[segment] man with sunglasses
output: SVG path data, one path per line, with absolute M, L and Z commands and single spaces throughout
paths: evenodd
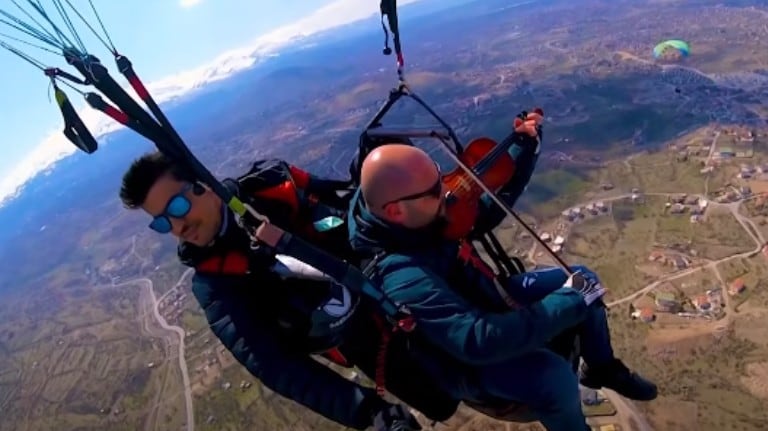
M 342 366 L 358 365 L 363 371 L 370 372 L 373 366 L 380 331 L 372 317 L 373 309 L 368 303 L 313 268 L 286 257 L 251 250 L 249 238 L 238 226 L 232 213 L 212 190 L 197 182 L 169 158 L 157 151 L 137 159 L 124 175 L 120 195 L 123 204 L 130 209 L 142 209 L 151 216 L 150 228 L 159 233 L 171 234 L 180 239 L 179 256 L 183 263 L 194 268 L 192 292 L 205 313 L 211 329 L 233 356 L 267 387 L 331 420 L 354 429 L 365 429 L 372 426 L 378 431 L 412 431 L 422 429 L 409 411 L 400 405 L 386 402 L 372 389 L 350 381 L 310 356 L 322 354 Z M 419 379 L 423 372 L 411 370 L 406 378 L 395 382 L 417 402 L 422 399 L 428 402 L 436 398 L 431 380 Z M 337 249 L 349 249 L 346 227 L 339 228 Z M 244 199 L 245 180 L 224 183 Z M 275 207 L 269 217 L 281 221 L 289 217 L 283 207 Z M 299 176 L 309 175 L 291 167 L 291 172 Z M 454 400 L 445 397 L 450 408 Z M 399 364 L 406 371 L 408 364 Z
M 600 299 L 605 291 L 595 274 L 583 267 L 574 267 L 578 274 L 569 278 L 559 267 L 519 274 L 500 281 L 481 259 L 470 242 L 444 239 L 443 232 L 450 220 L 445 219 L 446 191 L 442 186 L 440 169 L 427 153 L 413 146 L 392 144 L 375 148 L 362 163 L 360 188 L 348 214 L 348 223 L 353 247 L 362 252 L 379 254 L 370 272 L 388 298 L 409 310 L 415 322 L 412 352 L 448 393 L 460 399 L 482 404 L 489 400 L 506 400 L 526 404 L 549 431 L 589 429 L 581 409 L 577 377 L 567 360 L 547 348 L 547 344 L 560 333 L 578 326 L 581 354 L 586 364 L 582 371 L 581 383 L 592 388 L 606 387 L 634 400 L 650 400 L 656 397 L 657 387 L 631 371 L 613 355 L 604 306 Z M 532 113 L 523 121 L 517 121 L 511 151 L 517 167 L 514 179 L 498 193 L 511 205 L 517 200 L 531 177 L 539 149 L 540 113 Z M 495 211 L 483 200 L 484 210 L 479 219 Z M 501 220 L 493 215 L 496 220 L 480 229 L 491 228 Z

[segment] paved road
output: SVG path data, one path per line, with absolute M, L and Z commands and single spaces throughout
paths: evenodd
M 195 426 L 192 393 L 187 364 L 185 358 L 185 331 L 180 327 L 168 324 L 162 315 L 160 315 L 158 306 L 159 302 L 156 297 L 153 286 L 153 282 L 148 278 L 139 278 L 112 285 L 115 287 L 125 286 L 135 284 L 141 284 L 147 291 L 149 303 L 146 308 L 140 303 L 140 310 L 144 309 L 149 310 L 150 308 L 155 319 L 163 330 L 171 331 L 177 334 L 179 339 L 178 346 L 178 352 L 179 366 L 181 371 L 184 388 L 184 392 L 186 409 L 186 427 L 187 431 L 194 431 Z M 188 269 L 181 277 L 176 285 L 178 286 L 188 274 L 192 272 L 192 269 Z

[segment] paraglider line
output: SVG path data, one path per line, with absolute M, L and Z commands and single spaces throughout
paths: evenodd
M 100 25 L 105 36 L 109 42 L 109 44 L 112 48 L 112 52 L 116 55 L 117 55 L 117 51 L 114 44 L 107 31 L 102 21 L 98 12 L 93 4 L 92 0 L 89 0 L 89 3 L 93 11 L 96 18 Z M 69 0 L 67 0 L 68 2 L 69 4 Z
M 41 33 L 36 29 L 21 21 L 17 18 L 2 10 L 0 10 L 0 14 L 1 14 L 18 23 L 15 24 L 4 19 L 0 18 L 0 22 L 8 26 L 35 38 L 56 48 L 62 49 L 62 45 L 54 38 L 50 38 L 44 34 Z
M 13 53 L 43 71 L 45 71 L 46 66 L 41 62 L 30 56 L 26 54 L 14 47 L 6 43 L 7 42 L 0 41 L 0 46 Z
M 101 20 L 93 5 L 89 0 L 89 2 L 96 16 L 107 39 L 109 43 L 100 35 L 98 33 L 84 17 L 72 4 L 70 0 L 65 0 L 68 5 L 88 28 L 89 28 L 94 35 L 113 55 L 117 55 L 117 51 L 101 21 Z
M 0 37 L 4 37 L 11 40 L 31 46 L 36 48 L 56 55 L 60 55 L 61 54 L 49 48 L 38 45 L 25 40 L 14 37 L 4 33 L 0 32 Z
M 27 0 L 32 6 L 48 23 L 59 36 L 63 46 L 65 41 L 70 47 L 75 45 L 59 28 L 48 15 L 41 3 L 38 0 L 37 4 L 33 3 L 31 0 Z
M 52 34 L 46 29 L 28 12 L 18 4 L 15 0 L 10 1 L 40 28 L 34 30 L 47 36 L 50 41 L 55 41 L 59 42 L 56 36 Z M 27 24 L 17 18 L 15 20 L 20 23 Z
M 77 41 L 80 48 L 82 52 L 87 52 L 86 48 L 82 41 L 66 11 L 60 1 L 61 0 L 51 0 L 59 13 L 59 15 L 72 33 L 73 37 Z

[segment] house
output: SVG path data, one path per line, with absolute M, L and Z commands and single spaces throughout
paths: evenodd
M 649 256 L 648 260 L 651 261 L 656 261 L 663 260 L 665 254 L 659 251 L 653 251 Z
M 703 217 L 699 214 L 693 214 L 692 216 L 691 214 L 690 221 L 692 223 L 697 223 L 701 221 Z
M 551 236 L 549 233 L 545 232 L 541 234 L 540 237 L 541 240 L 547 242 L 551 240 Z
M 593 203 L 589 203 L 591 204 L 586 205 L 585 210 L 589 212 L 590 214 L 595 215 L 597 214 L 597 210 L 594 204 Z
M 729 295 L 733 296 L 738 294 L 744 291 L 745 290 L 745 286 L 744 282 L 742 278 L 737 278 L 739 279 L 734 280 L 729 287 L 728 290 Z
M 697 205 L 699 200 L 699 197 L 697 196 L 690 196 L 686 198 L 684 203 L 687 205 Z
M 708 205 L 708 201 L 704 199 L 700 199 L 702 200 L 699 200 L 698 205 L 699 207 L 702 211 L 706 209 Z
M 694 307 L 701 312 L 703 312 L 711 310 L 712 306 L 708 296 L 706 295 L 701 295 L 696 297 L 692 301 Z
M 552 247 L 552 251 L 555 253 L 560 253 L 562 250 L 562 245 L 555 245 Z
M 645 307 L 647 308 L 636 309 L 632 314 L 632 317 L 641 321 L 645 323 L 650 323 L 654 321 L 656 317 L 653 309 Z
M 685 211 L 686 207 L 682 204 L 680 203 L 676 203 L 670 207 L 670 213 L 675 214 L 681 214 Z
M 740 142 L 754 142 L 754 136 L 752 132 L 751 131 L 741 132 L 739 139 Z
M 595 207 L 600 211 L 602 212 L 606 212 L 607 211 L 607 207 L 603 201 L 599 201 L 595 203 Z
M 735 154 L 736 155 L 732 147 L 727 146 L 722 146 L 719 150 L 718 154 L 720 158 L 728 158 L 735 157 Z
M 688 194 L 683 194 L 681 195 L 673 196 L 671 199 L 672 202 L 678 204 L 684 204 L 688 196 L 686 195 Z
M 557 245 L 561 246 L 564 244 L 565 240 L 565 238 L 559 235 L 554 239 L 554 244 Z
M 679 270 L 687 268 L 689 262 L 683 257 L 679 255 L 675 255 L 673 259 L 673 264 L 675 268 Z
M 678 300 L 673 292 L 660 292 L 656 294 L 655 300 L 655 304 L 658 311 L 665 312 L 678 312 L 681 308 L 681 304 Z
M 750 196 L 752 193 L 751 188 L 748 186 L 744 186 L 740 187 L 739 191 L 742 196 Z

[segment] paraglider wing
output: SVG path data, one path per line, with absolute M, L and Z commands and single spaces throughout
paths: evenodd
M 653 52 L 654 58 L 658 58 L 670 49 L 676 51 L 680 56 L 687 57 L 690 53 L 690 47 L 688 43 L 682 40 L 676 39 L 669 39 L 671 40 L 666 40 L 658 44 L 653 48 Z

